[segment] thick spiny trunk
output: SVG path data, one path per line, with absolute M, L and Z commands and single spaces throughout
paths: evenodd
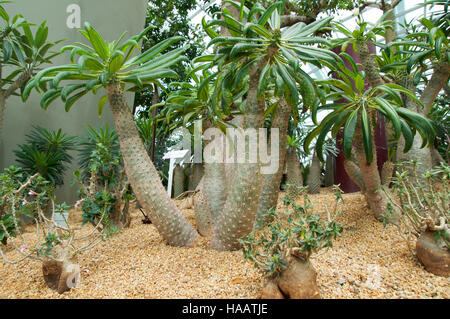
M 174 173 L 174 178 L 173 176 L 174 182 L 173 186 L 174 196 L 172 197 L 176 198 L 181 195 L 184 191 L 184 185 L 185 183 L 183 166 L 177 165 L 174 170 L 173 175 Z
M 373 140 L 372 143 L 372 151 L 374 155 L 371 164 L 367 163 L 367 159 L 364 147 L 362 130 L 360 122 L 359 122 L 355 132 L 354 140 L 355 144 L 354 143 L 355 154 L 361 173 L 364 182 L 365 190 L 364 194 L 369 205 L 369 206 L 376 218 L 380 219 L 386 213 L 388 201 L 381 189 L 382 186 L 377 164 L 376 146 Z
M 369 48 L 367 43 L 357 43 L 357 52 L 364 70 L 367 76 L 369 83 L 371 87 L 376 87 L 380 85 L 384 84 L 384 82 L 377 70 L 377 66 L 374 59 L 370 54 Z
M 427 117 L 433 105 L 440 92 L 445 86 L 449 80 L 450 72 L 450 62 L 444 62 L 437 65 L 433 70 L 433 74 L 428 84 L 425 88 L 422 94 L 420 99 L 423 104 L 425 108 L 421 113 Z
M 308 192 L 311 194 L 315 194 L 319 193 L 321 184 L 321 163 L 317 155 L 315 154 L 314 154 L 309 171 L 308 178 L 307 177 Z
M 197 238 L 197 233 L 191 224 L 190 225 L 169 197 L 162 184 L 158 174 L 140 138 L 133 119 L 131 112 L 128 107 L 120 83 L 112 83 L 107 86 L 106 89 L 111 108 L 114 118 L 118 134 L 126 172 L 131 186 L 139 202 L 147 212 L 152 222 L 157 228 L 160 234 L 169 245 L 176 246 L 188 246 L 195 242 Z
M 201 236 L 206 237 L 211 236 L 213 228 L 213 223 L 211 215 L 211 209 L 208 201 L 204 194 L 203 189 L 203 185 L 204 179 L 202 178 L 197 187 L 196 192 L 193 199 L 193 203 L 196 219 L 197 225 L 197 229 Z
M 289 196 L 293 198 L 297 198 L 300 194 L 300 188 L 303 187 L 303 181 L 301 168 L 299 160 L 295 149 L 291 148 L 287 152 L 286 166 L 287 170 L 287 174 L 286 189 Z
M 238 167 L 231 191 L 229 194 L 222 213 L 215 224 L 215 230 L 211 242 L 211 246 L 217 250 L 238 250 L 241 246 L 238 239 L 249 234 L 253 228 L 262 184 L 262 176 L 260 170 L 261 164 L 257 160 L 257 163 L 239 163 Z M 244 114 L 244 129 L 253 128 L 257 130 L 263 127 L 264 121 L 265 97 L 258 99 L 257 92 L 259 77 L 262 69 L 267 62 L 268 55 L 259 62 L 250 73 L 250 77 L 249 90 L 247 98 L 247 105 Z M 246 158 L 252 158 L 249 153 L 249 149 L 246 146 Z
M 363 194 L 365 191 L 365 184 L 360 167 L 354 161 L 350 159 L 346 159 L 344 163 L 344 167 L 346 172 L 351 179 L 360 189 Z
M 203 193 L 209 203 L 211 210 L 211 214 L 213 222 L 215 223 L 222 212 L 227 198 L 226 184 L 227 182 L 226 176 L 225 163 L 221 162 L 217 163 L 204 163 L 204 171 L 205 171 L 203 183 Z M 214 143 L 219 143 L 216 147 L 224 147 L 224 145 L 216 140 Z
M 4 118 L 6 109 L 6 100 L 4 96 L 0 93 L 0 137 L 1 139 L 4 122 Z
M 267 211 L 273 207 L 276 209 L 280 187 L 286 156 L 286 139 L 290 115 L 291 115 L 291 107 L 286 103 L 285 99 L 282 99 L 279 104 L 272 124 L 272 128 L 279 128 L 279 163 L 278 170 L 273 174 L 267 174 L 263 176 L 263 181 L 260 198 L 259 200 L 257 214 L 257 219 L 260 219 Z M 271 149 L 270 139 L 268 149 Z M 267 221 L 260 220 L 260 224 Z

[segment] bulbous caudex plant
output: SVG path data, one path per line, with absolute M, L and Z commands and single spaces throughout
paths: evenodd
M 258 223 L 253 231 L 246 237 L 241 240 L 245 259 L 251 261 L 263 274 L 263 285 L 262 298 L 274 299 L 285 298 L 298 299 L 321 298 L 316 281 L 316 273 L 313 266 L 309 261 L 310 256 L 321 249 L 332 246 L 334 239 L 341 234 L 343 227 L 334 220 L 341 214 L 338 203 L 343 202 L 342 191 L 335 185 L 336 202 L 331 212 L 325 204 L 327 219 L 323 221 L 319 216 L 313 214 L 313 206 L 307 194 L 307 188 L 302 187 L 301 192 L 303 200 L 300 206 L 288 196 L 284 197 L 283 203 L 286 210 L 276 212 L 274 208 L 268 211 L 266 220 L 272 220 L 268 223 Z
M 418 258 L 429 272 L 441 276 L 448 277 L 450 274 L 450 196 L 449 188 L 450 184 L 450 168 L 447 164 L 443 163 L 419 177 L 417 173 L 418 161 L 411 161 L 410 163 L 413 168 L 413 176 L 409 175 L 409 170 L 399 167 L 393 180 L 393 192 L 397 199 L 389 192 L 386 193 L 390 201 L 387 214 L 391 213 L 394 207 L 398 209 L 401 213 L 398 223 L 395 224 L 398 228 L 400 234 L 404 237 L 407 242 L 409 249 L 413 252 L 410 241 L 412 235 L 418 238 L 415 249 Z
M 77 264 L 76 255 L 91 248 L 104 240 L 104 234 L 97 232 L 98 224 L 86 235 L 77 237 L 74 228 L 70 226 L 64 215 L 69 208 L 66 204 L 56 205 L 51 198 L 52 210 L 52 218 L 47 218 L 44 214 L 42 208 L 39 204 L 41 199 L 46 196 L 46 192 L 38 193 L 30 188 L 35 181 L 41 182 L 43 181 L 39 174 L 35 174 L 15 190 L 4 195 L 2 199 L 4 203 L 8 202 L 11 211 L 6 218 L 0 219 L 0 228 L 8 239 L 10 244 L 17 252 L 21 256 L 14 260 L 10 260 L 0 247 L 0 253 L 4 261 L 10 264 L 17 264 L 27 259 L 37 260 L 42 263 L 43 276 L 47 286 L 61 294 L 80 285 L 80 268 Z M 24 236 L 24 229 L 19 226 L 19 206 L 30 204 L 24 196 L 24 189 L 30 201 L 29 196 L 36 197 L 32 202 L 37 204 L 32 215 L 35 223 L 35 242 L 30 244 L 28 236 Z M 61 214 L 64 218 L 66 225 L 62 226 L 54 221 L 53 214 Z

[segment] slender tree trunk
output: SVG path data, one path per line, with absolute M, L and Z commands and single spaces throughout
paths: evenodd
M 6 100 L 3 94 L 0 93 L 0 137 L 2 137 L 3 126 L 4 124 L 4 119 L 6 108 Z
M 307 182 L 308 188 L 308 192 L 311 194 L 315 194 L 319 193 L 321 184 L 321 169 L 322 171 L 321 163 L 316 153 L 314 151 L 314 155 L 311 164 L 307 180 L 309 181 Z
M 173 183 L 174 196 L 172 197 L 176 198 L 184 192 L 184 186 L 185 180 L 184 171 L 182 167 L 183 166 L 177 165 L 176 166 L 173 173 L 174 175 L 174 185 Z
M 303 187 L 303 183 L 302 172 L 299 160 L 296 152 L 294 148 L 289 148 L 287 152 L 286 165 L 287 170 L 287 174 L 286 189 L 289 196 L 296 198 L 300 195 L 300 188 Z
M 239 163 L 231 192 L 229 194 L 222 213 L 215 224 L 215 230 L 211 242 L 211 246 L 217 250 L 238 250 L 241 246 L 238 239 L 249 234 L 253 228 L 262 184 L 262 176 L 260 170 L 260 164 L 257 160 L 257 163 Z M 257 130 L 263 127 L 264 121 L 265 97 L 258 98 L 257 89 L 261 71 L 269 59 L 269 55 L 266 55 L 250 72 L 249 88 L 246 108 L 244 112 L 244 128 L 253 128 Z M 246 158 L 251 158 L 248 148 L 246 146 Z
M 334 185 L 335 167 L 336 167 L 335 160 L 335 156 L 330 154 L 327 157 L 326 161 L 325 174 L 325 187 L 329 187 Z
M 192 225 L 188 223 L 175 204 L 169 197 L 161 182 L 158 173 L 150 159 L 140 138 L 131 113 L 126 102 L 120 83 L 112 83 L 107 86 L 106 90 L 114 118 L 123 157 L 126 173 L 131 186 L 139 202 L 148 213 L 152 222 L 157 228 L 160 234 L 169 245 L 176 246 L 188 246 L 194 243 L 198 237 L 196 232 Z
M 257 212 L 257 218 L 261 223 L 268 222 L 268 220 L 261 220 L 262 216 L 270 209 L 277 206 L 278 198 L 280 189 L 280 185 L 283 173 L 284 165 L 287 151 L 286 142 L 288 126 L 292 108 L 287 104 L 284 98 L 280 100 L 272 125 L 272 128 L 279 128 L 279 165 L 276 173 L 263 175 L 263 182 Z M 271 149 L 270 139 L 268 149 Z
M 370 54 L 369 48 L 367 43 L 363 43 L 357 42 L 357 52 L 364 70 L 367 76 L 369 83 L 371 87 L 376 87 L 380 85 L 385 84 L 379 73 L 375 61 Z

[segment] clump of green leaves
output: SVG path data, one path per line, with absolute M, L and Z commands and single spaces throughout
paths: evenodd
M 49 198 L 49 194 L 52 194 L 52 187 L 49 182 L 40 176 L 35 175 L 30 178 L 19 168 L 12 166 L 4 170 L 0 177 L 0 241 L 5 246 L 9 237 L 15 237 L 20 230 L 20 221 L 21 217 L 25 216 L 32 219 L 36 218 L 36 211 L 46 206 Z
M 34 174 L 39 173 L 42 177 L 51 182 L 53 186 L 63 185 L 64 179 L 64 175 L 68 167 L 72 160 L 72 156 L 68 153 L 76 148 L 75 137 L 69 136 L 60 129 L 56 131 L 49 130 L 36 126 L 28 136 L 25 144 L 18 145 L 19 149 L 14 151 L 17 161 L 24 172 L 30 176 Z
M 79 205 L 82 205 L 84 223 L 92 223 L 93 225 L 102 224 L 104 231 L 108 234 L 116 233 L 120 223 L 124 222 L 128 215 L 128 204 L 134 197 L 129 186 L 124 169 L 117 133 L 106 125 L 96 130 L 90 127 L 87 135 L 80 144 L 80 162 L 81 170 L 74 173 L 76 181 L 82 185 L 78 193 L 80 198 Z
M 440 246 L 450 249 L 450 194 L 449 190 L 450 182 L 450 168 L 446 163 L 442 163 L 438 166 L 428 171 L 420 176 L 417 175 L 417 161 L 411 161 L 406 164 L 412 167 L 412 173 L 406 169 L 401 168 L 406 166 L 404 163 L 397 165 L 398 167 L 396 174 L 392 181 L 393 186 L 392 191 L 393 195 L 389 192 L 385 192 L 390 200 L 385 218 L 389 218 L 394 212 L 399 212 L 398 220 L 395 224 L 398 228 L 400 233 L 406 240 L 411 251 L 413 251 L 410 244 L 411 236 L 419 237 L 423 233 L 428 231 L 433 233 L 436 241 Z M 402 224 L 406 230 L 406 235 L 404 235 L 404 230 L 400 227 Z
M 339 203 L 344 203 L 342 196 L 342 191 L 335 185 L 335 205 L 331 212 L 325 204 L 327 216 L 326 220 L 315 214 L 313 206 L 308 196 L 305 188 L 302 189 L 303 201 L 299 206 L 291 197 L 287 196 L 283 199 L 284 210 L 280 211 L 273 209 L 269 210 L 266 215 L 262 220 L 272 220 L 272 222 L 265 224 L 257 222 L 253 231 L 246 237 L 240 240 L 243 247 L 244 258 L 253 262 L 256 268 L 263 272 L 265 278 L 272 278 L 280 276 L 287 267 L 292 257 L 296 257 L 301 259 L 306 260 L 314 253 L 324 248 L 332 247 L 334 239 L 341 235 L 343 228 L 341 224 L 335 221 L 340 214 Z

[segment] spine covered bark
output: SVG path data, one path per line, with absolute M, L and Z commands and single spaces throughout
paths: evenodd
M 279 128 L 279 165 L 276 173 L 263 175 L 263 181 L 257 212 L 257 219 L 260 219 L 270 208 L 275 207 L 276 209 L 280 189 L 280 185 L 282 177 L 287 150 L 286 147 L 286 142 L 288 126 L 291 113 L 291 108 L 284 99 L 281 99 L 276 111 L 274 119 L 272 123 L 272 128 Z M 268 149 L 271 149 L 270 139 Z M 260 222 L 264 222 L 261 219 Z
M 315 194 L 319 193 L 321 184 L 321 174 L 322 166 L 320 161 L 315 152 L 314 154 L 309 171 L 308 178 L 307 177 L 308 192 L 311 194 Z
M 257 163 L 239 163 L 238 167 L 232 188 L 229 194 L 222 213 L 215 224 L 215 230 L 211 242 L 211 246 L 217 250 L 235 250 L 240 249 L 239 239 L 249 234 L 253 228 L 261 190 L 262 182 L 262 176 L 260 170 L 260 164 L 258 160 Z M 264 96 L 258 98 L 257 90 L 259 78 L 262 69 L 268 61 L 269 57 L 267 54 L 258 64 L 253 67 L 250 73 L 250 77 L 246 108 L 244 112 L 244 129 L 253 128 L 257 130 L 263 127 L 264 122 L 265 100 Z M 250 158 L 248 149 L 246 146 L 246 158 Z
M 295 149 L 291 148 L 287 152 L 286 167 L 287 165 L 287 182 L 286 180 L 287 188 L 287 192 L 290 197 L 297 198 L 300 194 L 300 188 L 303 187 L 303 181 L 300 163 Z
M 168 196 L 162 184 L 158 174 L 140 138 L 131 113 L 126 102 L 120 83 L 111 83 L 106 88 L 106 90 L 114 118 L 124 162 L 124 164 L 128 179 L 139 202 L 148 213 L 152 222 L 157 228 L 160 234 L 169 245 L 176 246 L 187 246 L 193 244 L 197 238 L 197 233 L 191 224 L 189 224 L 174 203 Z

